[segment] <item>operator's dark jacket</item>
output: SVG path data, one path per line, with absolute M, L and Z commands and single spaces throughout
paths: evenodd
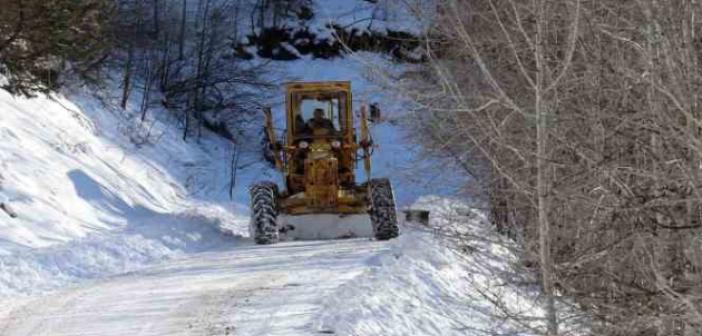
M 332 122 L 328 119 L 325 118 L 318 121 L 314 119 L 310 120 L 307 125 L 308 129 L 313 130 L 319 128 L 325 128 L 333 132 L 337 131 L 336 130 Z
M 314 129 L 318 129 L 321 128 L 326 129 L 330 131 L 330 135 L 335 135 L 338 133 L 334 126 L 332 121 L 325 118 L 318 121 L 314 119 L 309 120 L 302 129 L 300 133 L 302 134 L 311 135 Z

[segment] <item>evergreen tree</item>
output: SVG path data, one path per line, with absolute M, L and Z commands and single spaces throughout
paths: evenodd
M 86 75 L 97 68 L 97 64 L 106 57 L 110 45 L 109 32 L 109 16 L 112 2 L 107 0 L 2 0 L 0 15 L 0 70 L 8 81 L 3 87 L 14 93 L 29 95 L 35 90 L 44 91 L 57 89 L 61 83 L 60 76 L 70 69 L 80 75 Z

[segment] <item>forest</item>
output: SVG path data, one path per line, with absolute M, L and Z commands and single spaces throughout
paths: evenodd
M 416 116 L 422 126 L 422 142 L 463 162 L 466 171 L 476 178 L 469 189 L 485 202 L 495 228 L 518 241 L 525 249 L 523 263 L 540 274 L 540 283 L 547 301 L 548 335 L 559 335 L 559 311 L 573 304 L 584 310 L 592 332 L 597 335 L 696 335 L 701 329 L 702 216 L 700 198 L 700 87 L 701 27 L 698 17 L 702 8 L 695 1 L 486 1 L 445 1 L 438 6 L 436 25 L 427 35 L 428 65 L 411 74 L 404 91 L 416 105 Z

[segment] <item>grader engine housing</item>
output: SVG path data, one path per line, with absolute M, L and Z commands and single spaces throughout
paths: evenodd
M 338 160 L 333 153 L 330 146 L 316 143 L 313 143 L 307 157 L 304 161 L 304 176 L 306 205 L 310 209 L 336 209 L 339 186 L 339 176 L 338 172 L 339 168 Z

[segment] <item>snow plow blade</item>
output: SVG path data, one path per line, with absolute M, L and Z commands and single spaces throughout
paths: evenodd
M 288 216 L 284 215 L 279 216 L 280 240 L 318 240 L 335 239 L 358 238 L 372 238 L 374 234 L 371 222 L 370 216 L 366 214 L 348 215 L 324 214 L 317 214 L 313 215 Z

